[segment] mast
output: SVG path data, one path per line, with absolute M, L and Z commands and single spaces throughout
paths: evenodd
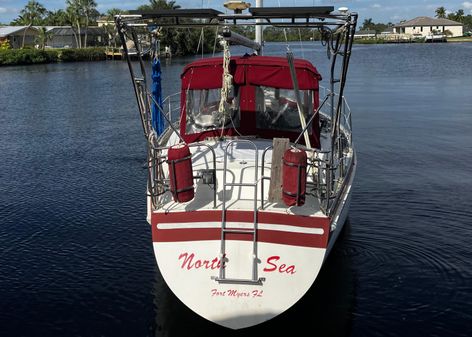
M 255 40 L 261 47 L 261 48 L 258 54 L 261 55 L 262 55 L 263 38 L 263 26 L 260 24 L 264 23 L 262 19 L 256 19 L 255 36 Z M 256 8 L 263 7 L 263 0 L 256 0 Z

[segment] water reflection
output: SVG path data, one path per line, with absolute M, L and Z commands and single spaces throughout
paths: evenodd
M 146 150 L 126 62 L 67 63 L 22 67 L 2 67 L 0 71 L 0 192 L 0 336 L 183 336 L 224 334 L 262 336 L 287 334 L 295 327 L 307 330 L 301 335 L 342 336 L 468 336 L 472 330 L 472 253 L 469 242 L 472 235 L 472 185 L 470 163 L 472 156 L 472 68 L 470 62 L 472 43 L 354 46 L 347 95 L 353 112 L 354 136 L 359 160 L 350 213 L 351 224 L 340 238 L 313 288 L 301 302 L 267 324 L 232 333 L 200 318 L 178 301 L 155 271 L 156 267 L 150 241 L 150 230 L 145 221 L 146 170 L 141 169 Z M 174 58 L 163 68 L 164 95 L 178 91 L 181 68 L 189 60 Z M 324 49 L 304 47 L 305 54 L 324 75 Z M 274 46 L 266 46 L 267 54 L 271 53 Z

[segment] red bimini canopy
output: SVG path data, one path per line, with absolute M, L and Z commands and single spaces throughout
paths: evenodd
M 233 83 L 240 86 L 244 85 L 267 86 L 283 89 L 293 89 L 290 71 L 287 59 L 283 57 L 263 56 L 251 56 L 231 57 L 230 71 L 233 76 Z M 221 88 L 222 84 L 223 64 L 223 57 L 202 59 L 189 64 L 185 67 L 181 76 L 182 82 L 182 90 L 195 89 L 210 89 Z M 318 81 L 321 80 L 321 76 L 313 65 L 308 61 L 300 59 L 294 59 L 295 67 L 299 85 L 299 89 L 304 90 L 310 89 L 314 90 L 318 90 Z
M 264 138 L 283 137 L 289 137 L 293 142 L 298 136 L 300 132 L 287 132 L 286 130 L 264 129 L 256 126 L 256 87 L 269 87 L 279 89 L 293 89 L 293 83 L 287 58 L 282 57 L 246 55 L 239 57 L 232 57 L 230 63 L 230 72 L 233 77 L 233 85 L 238 88 L 239 98 L 240 125 L 237 131 L 228 126 L 224 130 L 223 134 L 232 136 L 237 134 L 252 135 Z M 182 115 L 181 120 L 181 136 L 188 142 L 200 141 L 208 137 L 221 136 L 221 129 L 215 130 L 208 130 L 198 133 L 187 133 L 186 123 L 187 119 L 186 112 L 186 96 L 188 90 L 218 89 L 222 87 L 223 65 L 223 57 L 196 60 L 185 67 L 181 76 L 181 111 Z M 300 59 L 294 60 L 299 89 L 313 91 L 313 108 L 315 112 L 319 105 L 319 83 L 321 76 L 313 65 L 308 61 Z M 319 148 L 319 119 L 317 116 L 310 131 L 311 145 Z

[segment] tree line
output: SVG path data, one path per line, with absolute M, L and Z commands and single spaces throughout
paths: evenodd
M 87 47 L 87 37 L 88 27 L 97 25 L 97 19 L 102 18 L 112 21 L 115 15 L 128 13 L 128 11 L 115 8 L 110 9 L 105 13 L 100 13 L 97 9 L 97 4 L 95 0 L 65 0 L 65 9 L 51 11 L 35 0 L 30 0 L 21 11 L 19 16 L 9 24 L 11 25 L 40 26 L 38 40 L 40 46 L 44 47 L 51 35 L 43 26 L 71 26 L 76 41 L 76 45 L 80 48 Z M 202 52 L 210 52 L 214 50 L 219 50 L 219 46 L 214 42 L 217 32 L 213 29 L 198 30 L 194 29 L 171 29 L 161 28 L 160 33 L 161 46 L 170 46 L 173 53 L 177 55 L 184 55 Z M 271 27 L 265 30 L 264 36 L 266 41 L 287 41 L 320 39 L 319 32 L 304 28 L 294 29 L 283 29 Z M 174 9 L 181 8 L 174 0 L 149 0 L 149 3 L 135 8 L 139 10 Z M 103 27 L 108 35 L 110 43 L 116 45 L 116 33 L 113 25 L 104 25 Z M 254 38 L 254 27 L 235 27 L 236 31 L 250 38 Z M 82 41 L 81 37 L 82 33 L 86 36 Z
M 66 6 L 65 10 L 60 9 L 55 11 L 49 11 L 40 3 L 34 0 L 30 0 L 20 12 L 19 16 L 9 24 L 14 25 L 24 25 L 28 27 L 35 26 L 72 26 L 75 38 L 78 48 L 87 47 L 87 39 L 88 27 L 93 24 L 96 24 L 96 20 L 100 15 L 96 8 L 98 4 L 93 0 L 66 0 Z M 42 44 L 50 38 L 50 33 L 43 27 L 41 27 L 38 38 Z M 81 33 L 84 28 L 85 38 L 82 45 Z M 24 45 L 26 30 L 25 31 L 22 45 Z
M 87 41 L 88 27 L 96 25 L 99 18 L 104 17 L 111 22 L 116 14 L 126 14 L 128 11 L 115 8 L 110 9 L 105 13 L 100 13 L 97 9 L 97 4 L 95 0 L 65 0 L 65 8 L 51 11 L 46 9 L 43 5 L 35 0 L 30 0 L 20 12 L 19 16 L 9 24 L 13 25 L 40 26 L 38 39 L 43 47 L 47 40 L 51 38 L 50 34 L 43 26 L 71 26 L 78 48 L 87 47 Z M 170 46 L 173 53 L 179 55 L 184 55 L 200 52 L 209 52 L 217 48 L 214 42 L 217 32 L 213 29 L 194 30 L 186 29 L 164 29 L 160 30 L 161 36 L 161 45 Z M 271 27 L 264 30 L 265 41 L 319 40 L 319 32 L 310 29 L 302 28 L 283 29 Z M 464 24 L 464 31 L 472 31 L 472 15 L 465 15 L 464 10 L 460 9 L 455 12 L 449 12 L 443 7 L 438 7 L 435 11 L 436 18 L 447 18 Z M 181 7 L 173 0 L 149 0 L 149 4 L 139 6 L 136 10 L 177 9 Z M 367 18 L 358 29 L 363 30 L 373 30 L 379 33 L 395 25 L 390 22 L 386 24 L 373 22 L 372 18 Z M 113 25 L 105 25 L 104 28 L 111 41 L 116 41 L 116 34 Z M 236 29 L 248 37 L 254 37 L 254 27 Z M 85 38 L 81 40 L 82 32 Z M 23 46 L 25 37 L 23 35 Z
M 100 13 L 97 9 L 97 4 L 95 0 L 65 0 L 65 9 L 61 9 L 50 11 L 43 5 L 35 0 L 30 0 L 20 12 L 19 16 L 10 23 L 10 25 L 20 25 L 29 27 L 36 26 L 40 26 L 38 38 L 40 46 L 44 46 L 51 36 L 44 26 L 71 26 L 77 47 L 86 49 L 88 29 L 91 26 L 96 26 L 98 18 L 104 18 L 108 21 L 113 21 L 115 15 L 122 14 L 126 14 L 128 11 L 115 8 L 110 9 L 105 13 Z M 199 52 L 208 52 L 216 47 L 213 42 L 215 35 L 214 30 L 205 29 L 204 31 L 190 30 L 180 30 L 161 29 L 161 45 L 166 45 L 171 47 L 173 53 L 180 55 L 184 55 Z M 149 4 L 139 6 L 136 10 L 171 9 L 176 9 L 181 7 L 172 0 L 149 0 Z M 117 37 L 114 25 L 104 25 L 103 28 L 108 35 L 110 44 L 116 44 Z M 23 48 L 24 45 L 26 30 L 23 36 Z M 84 34 L 84 39 L 80 38 Z

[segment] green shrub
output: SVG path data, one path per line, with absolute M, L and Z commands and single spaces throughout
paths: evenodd
M 1 41 L 0 42 L 0 50 L 4 50 L 12 48 L 11 47 L 8 39 L 6 39 Z
M 58 54 L 57 51 L 51 50 L 24 49 L 23 49 L 9 49 L 5 50 L 0 50 L 0 65 L 24 65 L 31 64 L 48 63 L 57 62 L 58 58 Z
M 64 62 L 90 61 L 96 61 L 105 60 L 106 56 L 103 48 L 94 47 L 94 48 L 75 49 L 75 48 L 66 49 L 62 49 L 60 53 L 60 60 Z
M 24 48 L 26 49 L 0 49 L 0 65 L 20 65 L 35 64 L 59 62 L 94 61 L 106 60 L 106 56 L 104 52 L 104 48 L 66 49 L 51 49 L 41 50 Z

